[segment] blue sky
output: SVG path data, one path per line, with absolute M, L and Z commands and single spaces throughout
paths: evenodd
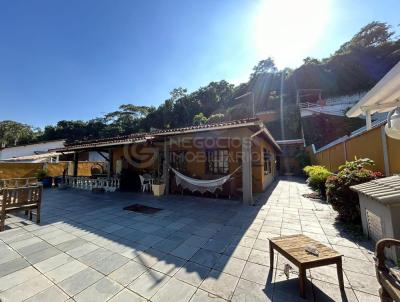
M 392 25 L 398 32 L 400 1 L 394 0 L 184 0 L 68 0 L 0 0 L 0 120 L 10 119 L 40 127 L 65 119 L 90 119 L 116 109 L 121 104 L 158 105 L 166 99 L 172 89 L 180 86 L 192 91 L 213 81 L 225 79 L 236 84 L 247 79 L 253 66 L 260 60 L 272 56 L 280 68 L 300 66 L 303 58 L 308 56 L 323 58 L 334 52 L 342 43 L 348 40 L 364 25 L 373 20 L 385 21 Z

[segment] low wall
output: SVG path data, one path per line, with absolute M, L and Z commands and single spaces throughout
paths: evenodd
M 387 136 L 384 132 L 384 124 L 370 130 L 346 139 L 328 148 L 323 147 L 321 151 L 313 152 L 312 148 L 308 145 L 307 150 L 311 157 L 312 163 L 324 166 L 331 171 L 334 172 L 338 171 L 339 166 L 344 164 L 347 161 L 351 161 L 356 158 L 369 158 L 375 161 L 375 166 L 371 167 L 372 170 L 381 172 L 388 176 L 395 174 L 400 173 L 400 140 L 395 140 Z M 387 155 L 385 168 L 385 151 Z
M 35 177 L 37 172 L 45 168 L 47 168 L 49 176 L 54 177 L 63 175 L 63 171 L 66 169 L 73 171 L 73 169 L 68 169 L 69 165 L 73 167 L 73 162 L 60 162 L 58 163 L 0 163 L 0 179 L 14 178 L 18 178 Z M 91 176 L 91 170 L 92 166 L 105 163 L 93 162 L 79 162 L 78 167 L 78 176 Z

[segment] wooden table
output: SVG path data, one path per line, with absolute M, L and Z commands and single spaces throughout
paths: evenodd
M 281 254 L 299 268 L 299 276 L 300 296 L 305 298 L 306 269 L 318 267 L 327 265 L 336 264 L 339 284 L 341 290 L 344 290 L 342 264 L 342 255 L 331 248 L 328 247 L 319 242 L 301 234 L 292 235 L 273 238 L 269 240 L 270 246 L 270 269 L 273 270 L 274 258 L 274 250 L 278 251 Z M 317 256 L 306 251 L 305 247 L 310 245 L 318 249 L 319 255 Z

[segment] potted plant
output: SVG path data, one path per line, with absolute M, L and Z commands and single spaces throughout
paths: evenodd
M 37 171 L 36 176 L 40 182 L 42 182 L 43 187 L 51 187 L 52 183 L 52 177 L 49 176 L 48 173 L 47 169 L 44 168 Z
M 160 196 L 164 195 L 165 189 L 165 185 L 162 181 L 161 178 L 157 177 L 158 178 L 155 178 L 152 185 L 152 189 L 154 196 Z

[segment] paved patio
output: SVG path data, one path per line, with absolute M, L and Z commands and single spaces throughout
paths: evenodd
M 120 193 L 94 194 L 89 192 L 68 190 L 45 190 L 41 225 L 39 226 L 20 217 L 12 217 L 7 220 L 7 225 L 10 229 L 0 234 L 0 301 L 113 301 L 206 301 L 248 301 L 379 301 L 370 242 L 357 242 L 347 239 L 340 227 L 335 225 L 335 214 L 328 205 L 301 197 L 309 191 L 305 184 L 293 180 L 279 180 L 269 193 L 257 196 L 258 206 L 252 207 L 233 201 L 172 195 L 158 199 L 146 194 Z M 276 257 L 274 272 L 270 275 L 268 244 L 268 238 L 294 233 L 302 233 L 321 241 L 344 254 L 345 295 L 340 294 L 335 267 L 330 266 L 311 270 L 308 274 L 307 299 L 303 300 L 298 295 L 298 282 L 296 272 L 291 273 L 289 281 L 283 273 L 283 266 L 289 262 L 281 256 Z M 156 214 L 145 215 L 123 210 L 124 206 L 139 203 L 164 209 Z

